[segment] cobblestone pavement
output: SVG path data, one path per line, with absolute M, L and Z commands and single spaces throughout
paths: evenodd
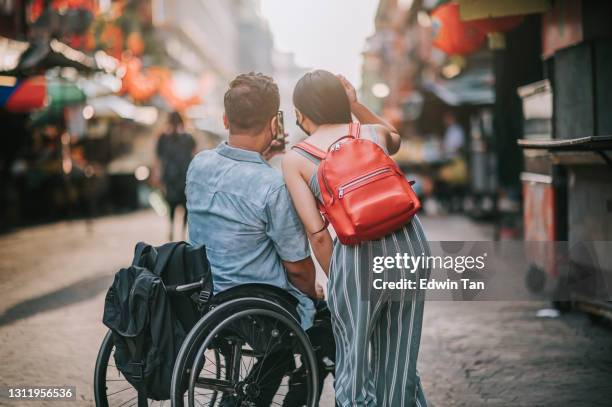
M 65 222 L 24 229 L 0 237 L 0 385 L 74 385 L 77 389 L 77 402 L 65 405 L 92 405 L 92 379 L 96 353 L 105 329 L 101 322 L 104 293 L 115 271 L 130 260 L 134 243 L 142 239 L 157 245 L 166 236 L 165 223 L 151 211 L 98 219 L 89 227 L 83 221 Z M 534 302 L 499 302 L 457 303 L 430 301 L 426 306 L 419 370 L 430 405 L 439 406 L 612 406 L 612 329 L 591 323 L 584 314 L 570 313 L 556 319 L 538 319 L 534 313 L 547 304 Z M 490 240 L 491 228 L 475 224 L 461 217 L 423 218 L 424 225 L 430 240 Z M 332 386 L 328 382 L 321 406 L 333 406 Z M 19 404 L 60 406 L 61 402 Z M 0 399 L 0 405 L 8 405 L 8 399 Z

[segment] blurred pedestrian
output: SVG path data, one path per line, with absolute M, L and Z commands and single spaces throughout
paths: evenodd
M 467 165 L 465 155 L 465 150 L 466 138 L 464 129 L 458 122 L 456 115 L 452 111 L 447 111 L 443 117 L 444 123 L 446 127 L 443 138 L 442 145 L 442 151 L 444 158 L 449 161 L 439 169 L 435 190 L 436 195 L 448 212 L 462 212 L 468 178 Z
M 182 206 L 184 212 L 182 230 L 182 239 L 185 236 L 187 220 L 186 198 L 185 193 L 186 175 L 189 164 L 194 154 L 196 145 L 194 139 L 185 129 L 184 123 L 179 113 L 175 111 L 170 114 L 166 131 L 159 138 L 156 148 L 157 160 L 156 165 L 158 174 L 161 174 L 161 184 L 163 192 L 169 208 L 169 217 L 170 221 L 169 236 L 169 240 L 173 240 L 173 234 L 175 211 L 178 206 Z
M 442 146 L 445 157 L 450 159 L 460 157 L 463 151 L 465 143 L 465 133 L 461 125 L 457 122 L 457 118 L 453 112 L 448 111 L 444 114 L 443 119 L 445 125 L 445 129 Z

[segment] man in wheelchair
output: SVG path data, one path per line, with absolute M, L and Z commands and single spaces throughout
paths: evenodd
M 224 122 L 230 138 L 215 149 L 199 153 L 193 160 L 188 170 L 186 191 L 190 243 L 205 245 L 213 276 L 215 301 L 220 301 L 226 292 L 247 292 L 251 295 L 274 296 L 273 289 L 256 293 L 258 288 L 250 284 L 263 284 L 275 287 L 282 292 L 276 300 L 286 306 L 296 317 L 308 335 L 316 353 L 320 384 L 334 363 L 334 344 L 328 312 L 315 287 L 315 267 L 311 256 L 307 237 L 293 205 L 281 174 L 270 166 L 264 158 L 269 151 L 276 129 L 280 98 L 277 85 L 267 76 L 252 73 L 239 76 L 231 82 L 224 98 L 225 109 Z M 278 402 L 273 399 L 284 377 L 289 376 L 283 405 L 306 405 L 304 382 L 301 378 L 305 373 L 296 368 L 293 355 L 280 348 L 268 356 L 258 359 L 249 369 L 248 377 L 266 375 L 266 389 L 249 386 L 250 380 L 245 380 L 244 394 L 250 392 L 255 405 L 268 405 Z M 236 396 L 224 393 L 221 406 L 237 405 Z M 223 355 L 231 354 L 232 341 L 226 338 L 219 348 Z M 252 326 L 234 327 L 238 336 L 248 336 Z M 263 346 L 252 336 L 247 341 L 252 349 Z M 266 322 L 260 318 L 252 322 L 261 329 L 266 329 Z M 291 301 L 281 299 L 287 292 Z M 236 290 L 241 285 L 246 289 Z M 273 327 L 269 331 L 276 335 Z

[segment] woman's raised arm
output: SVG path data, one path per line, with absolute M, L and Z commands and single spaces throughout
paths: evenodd
M 377 125 L 377 131 L 389 154 L 393 154 L 397 152 L 401 144 L 401 139 L 397 129 L 384 119 L 373 112 L 366 106 L 360 103 L 357 98 L 356 91 L 352 84 L 342 75 L 337 75 L 344 87 L 349 99 L 352 114 L 363 124 L 372 124 Z

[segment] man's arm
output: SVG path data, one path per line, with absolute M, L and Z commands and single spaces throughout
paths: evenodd
M 317 296 L 315 288 L 315 283 L 316 273 L 314 264 L 311 258 L 309 257 L 296 262 L 291 262 L 283 261 L 283 264 L 287 272 L 288 277 L 292 285 L 293 285 L 302 292 L 310 297 L 311 299 L 316 300 Z
M 315 283 L 315 267 L 311 258 L 306 234 L 290 198 L 286 185 L 284 184 L 269 193 L 267 200 L 267 222 L 266 233 L 272 241 L 278 254 L 284 265 L 289 281 L 302 292 L 314 299 L 316 298 Z

